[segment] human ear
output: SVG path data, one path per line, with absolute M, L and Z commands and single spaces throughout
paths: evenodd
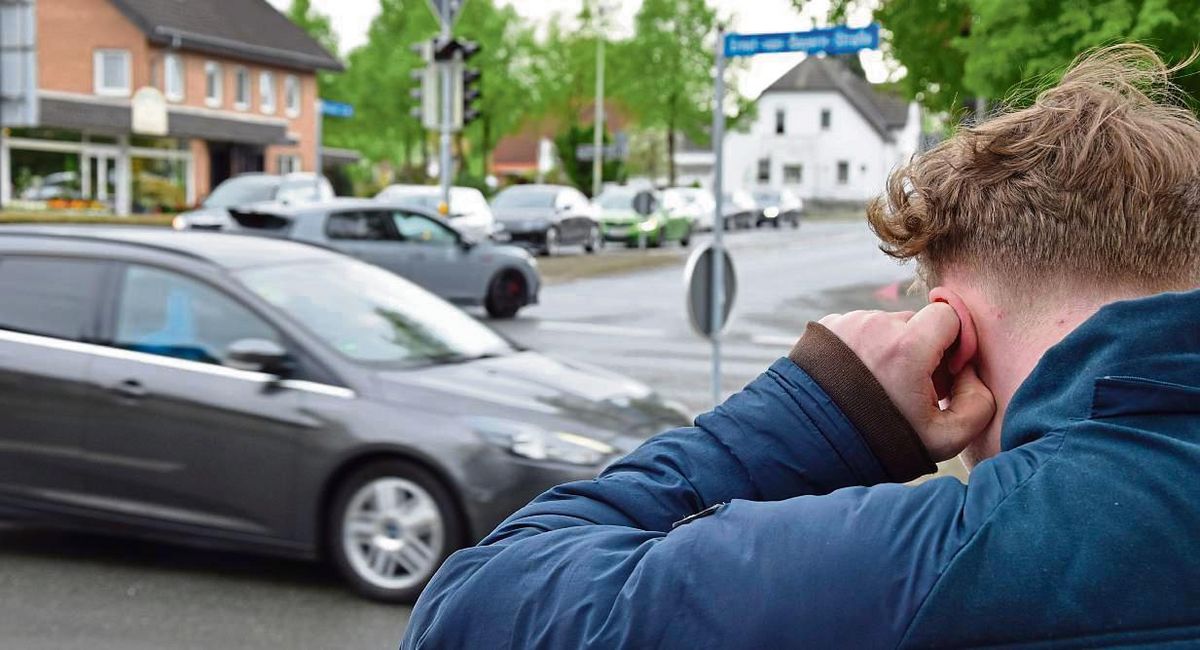
M 928 295 L 930 302 L 941 302 L 950 306 L 956 313 L 960 323 L 959 337 L 954 345 L 949 351 L 949 358 L 945 360 L 946 368 L 951 375 L 957 375 L 968 364 L 974 359 L 978 351 L 978 339 L 972 315 L 965 302 L 957 292 L 943 286 L 939 286 L 931 290 Z

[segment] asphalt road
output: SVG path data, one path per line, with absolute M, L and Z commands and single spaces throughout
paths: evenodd
M 373 604 L 349 594 L 329 569 L 313 564 L 4 524 L 0 526 L 0 650 L 128 650 L 190 648 L 309 648 L 396 648 L 408 616 L 408 608 Z M 731 393 L 787 351 L 806 321 L 829 312 L 865 308 L 894 308 L 915 302 L 902 294 L 912 272 L 881 256 L 870 233 L 858 223 L 811 223 L 798 230 L 739 232 L 729 238 L 739 276 L 740 294 L 726 339 L 724 392 Z M 572 357 L 630 375 L 698 413 L 709 406 L 709 346 L 689 329 L 683 310 L 682 268 L 675 267 L 616 277 L 590 279 L 546 287 L 541 304 L 497 327 L 524 344 L 552 354 Z

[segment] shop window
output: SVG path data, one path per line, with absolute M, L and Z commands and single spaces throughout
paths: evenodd
M 783 167 L 784 181 L 787 184 L 795 185 L 802 184 L 803 180 L 803 165 L 797 164 L 792 165 L 786 165 Z
M 235 87 L 234 108 L 241 110 L 248 110 L 251 99 L 251 79 L 249 71 L 244 67 L 238 67 L 235 72 Z
M 294 118 L 300 115 L 301 111 L 301 91 L 299 78 L 294 75 L 288 75 L 285 79 L 284 87 L 285 93 L 285 103 L 287 115 Z
M 211 107 L 220 107 L 223 99 L 223 80 L 221 67 L 217 62 L 209 61 L 205 63 L 206 104 Z
M 104 49 L 95 51 L 94 58 L 94 91 L 97 95 L 114 96 L 129 96 L 131 92 L 131 56 L 128 50 Z
M 820 124 L 821 130 L 829 130 L 831 126 L 831 109 L 822 109 L 820 115 Z
M 133 157 L 131 161 L 132 181 L 132 212 L 140 214 L 175 213 L 188 209 L 187 192 L 188 163 L 184 160 L 174 159 Z
M 849 179 L 849 163 L 846 161 L 839 161 L 837 164 L 837 183 L 840 185 L 844 185 L 848 183 Z
M 266 114 L 273 114 L 276 110 L 276 91 L 273 73 L 266 71 L 262 71 L 259 76 L 260 106 L 261 111 Z
M 757 180 L 759 184 L 769 184 L 771 179 L 771 162 L 769 158 L 763 158 L 758 161 L 757 168 Z
M 183 100 L 185 96 L 185 78 L 183 58 L 177 54 L 168 54 L 164 59 L 163 71 L 164 77 L 163 84 L 164 94 L 168 100 L 178 102 Z

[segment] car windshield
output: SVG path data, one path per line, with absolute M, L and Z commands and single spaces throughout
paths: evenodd
M 226 208 L 249 203 L 275 200 L 277 191 L 281 183 L 279 177 L 267 176 L 245 176 L 240 178 L 230 179 L 220 184 L 203 203 L 204 207 L 217 208 Z
M 638 192 L 630 190 L 610 190 L 601 193 L 597 201 L 601 208 L 607 210 L 633 210 L 633 201 Z
M 757 192 L 753 195 L 756 201 L 761 204 L 771 205 L 778 204 L 781 198 L 779 192 L 765 191 Z
M 381 367 L 406 367 L 455 362 L 508 354 L 515 350 L 507 341 L 463 312 L 415 285 L 384 270 L 355 260 L 347 259 L 257 267 L 237 272 L 238 279 L 253 292 L 291 317 L 348 358 Z
M 525 188 L 517 187 L 504 190 L 494 198 L 493 206 L 497 208 L 553 208 L 558 191 L 551 188 Z
M 280 187 L 277 194 L 276 200 L 287 203 L 314 201 L 318 200 L 319 195 L 315 180 L 294 180 L 283 183 Z

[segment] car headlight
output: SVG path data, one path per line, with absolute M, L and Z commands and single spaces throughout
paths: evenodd
M 187 219 L 182 216 L 175 216 L 172 220 L 171 225 L 174 230 L 183 230 L 187 229 L 188 225 Z
M 769 219 L 773 219 L 778 217 L 779 213 L 779 209 L 776 207 L 769 207 L 764 210 L 764 216 Z
M 470 422 L 473 429 L 486 440 L 505 449 L 514 455 L 532 460 L 561 462 L 576 465 L 595 466 L 617 451 L 613 446 L 585 435 L 562 431 L 550 431 L 531 424 L 492 418 L 473 418 Z
M 643 231 L 650 232 L 656 230 L 659 225 L 657 219 L 649 219 L 642 222 L 638 227 Z

